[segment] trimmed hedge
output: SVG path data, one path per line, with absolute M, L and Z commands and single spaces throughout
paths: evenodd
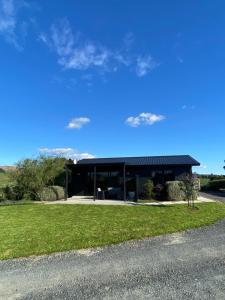
M 186 200 L 185 197 L 184 189 L 185 187 L 183 182 L 181 181 L 169 181 L 165 183 L 166 192 L 166 196 L 168 201 L 184 201 Z
M 48 186 L 50 187 L 46 187 L 39 193 L 38 194 L 38 200 L 45 201 L 54 201 L 62 199 L 64 199 L 65 195 L 65 192 L 63 187 L 59 186 Z
M 187 185 L 182 181 L 167 181 L 165 185 L 166 193 L 166 197 L 168 201 L 187 201 L 187 197 L 188 197 L 186 194 L 187 189 Z M 193 188 L 192 191 L 192 198 L 193 200 L 197 200 L 198 196 L 198 193 L 199 189 Z M 199 186 L 199 179 L 196 179 L 195 185 L 196 187 Z
M 221 179 L 219 180 L 215 180 L 209 181 L 207 185 L 203 188 L 214 191 L 219 191 L 221 189 L 225 189 L 225 179 Z

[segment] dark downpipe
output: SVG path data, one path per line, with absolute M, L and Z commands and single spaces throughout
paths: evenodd
M 65 166 L 65 178 L 66 176 L 65 181 L 65 202 L 68 198 L 68 168 L 69 167 Z
M 126 167 L 124 163 L 123 170 L 123 184 L 124 184 L 123 188 L 124 196 L 124 201 L 126 201 Z
M 94 197 L 93 198 L 95 202 L 96 199 L 96 166 L 94 166 Z

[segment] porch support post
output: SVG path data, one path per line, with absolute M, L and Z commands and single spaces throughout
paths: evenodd
M 94 166 L 94 202 L 96 199 L 96 166 Z
M 65 169 L 65 178 L 66 176 L 65 181 L 65 200 L 64 198 L 65 202 L 68 198 L 68 167 L 66 164 Z
M 136 194 L 135 192 L 136 195 L 135 196 L 137 202 L 139 198 L 139 175 L 136 175 Z
M 126 167 L 124 163 L 123 168 L 123 187 L 124 197 L 124 201 L 126 201 Z

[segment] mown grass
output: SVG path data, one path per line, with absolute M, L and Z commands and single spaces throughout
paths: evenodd
M 94 247 L 117 243 L 128 240 L 135 239 L 140 239 L 157 235 L 174 232 L 210 224 L 224 217 L 225 217 L 225 205 L 220 203 L 207 203 L 203 204 L 198 204 L 196 210 L 189 210 L 186 205 L 175 205 L 161 207 L 151 206 L 132 207 L 122 206 L 70 205 L 47 205 L 37 204 L 5 206 L 0 206 L 0 259 L 5 259 L 50 253 L 75 249 Z

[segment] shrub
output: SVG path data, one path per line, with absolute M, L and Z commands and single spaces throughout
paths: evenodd
M 208 183 L 205 187 L 206 189 L 214 191 L 219 191 L 221 189 L 225 189 L 225 179 L 222 179 L 218 180 L 213 180 Z
M 166 196 L 168 201 L 182 201 L 186 200 L 185 198 L 185 194 L 183 190 L 184 189 L 184 185 L 182 181 L 169 181 L 165 183 L 166 192 Z
M 5 200 L 3 188 L 0 188 L 0 202 Z
M 199 179 L 191 176 L 186 176 L 180 181 L 170 181 L 166 182 L 166 192 L 167 200 L 172 201 L 189 201 L 187 202 L 197 200 L 198 196 L 198 193 L 200 185 Z
M 155 198 L 159 200 L 164 200 L 165 198 L 165 186 L 162 184 L 157 184 L 154 188 L 154 190 L 153 188 Z
M 50 186 L 42 189 L 42 191 L 38 193 L 37 198 L 38 200 L 47 201 L 54 201 L 62 199 L 64 199 L 65 195 L 65 192 L 63 187 L 57 186 Z
M 154 187 L 154 185 L 152 181 L 152 180 L 149 179 L 144 183 L 143 188 L 143 195 L 146 200 L 151 199 L 154 195 L 153 191 Z
M 1 192 L 1 196 L 3 200 L 21 200 L 23 198 L 23 194 L 19 187 L 20 186 L 14 185 L 7 185 L 3 187 L 2 186 Z

